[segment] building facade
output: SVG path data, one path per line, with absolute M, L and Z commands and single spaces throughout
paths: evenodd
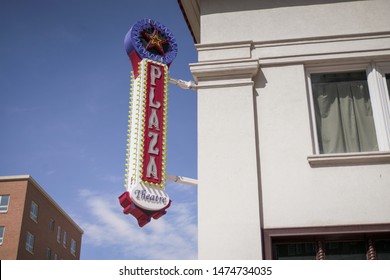
M 23 176 L 0 176 L 0 260 L 13 259 L 22 259 L 26 260 L 33 259 L 37 260 L 58 259 L 64 259 L 75 260 L 80 259 L 80 250 L 83 231 L 70 217 L 44 190 L 30 175 Z
M 198 243 L 199 259 L 390 259 L 390 110 L 389 91 L 390 69 L 390 1 L 294 0 L 286 1 L 248 0 L 178 0 L 179 4 L 193 36 L 198 53 L 198 62 L 191 64 L 190 69 L 198 85 Z

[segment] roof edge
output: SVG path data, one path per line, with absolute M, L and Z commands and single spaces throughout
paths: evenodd
M 200 43 L 200 11 L 199 0 L 177 0 L 179 6 L 186 23 L 191 34 L 194 42 L 196 44 Z

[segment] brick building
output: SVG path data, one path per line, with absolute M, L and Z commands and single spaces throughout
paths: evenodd
M 80 254 L 81 242 L 83 231 L 70 217 L 45 191 L 30 175 L 22 175 L 20 176 L 0 176 L 0 259 L 37 259 L 41 260 L 48 259 L 68 259 L 73 260 L 80 259 Z

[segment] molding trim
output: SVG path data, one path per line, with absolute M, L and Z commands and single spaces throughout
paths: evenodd
M 196 44 L 195 46 L 198 51 L 203 51 L 219 49 L 227 49 L 237 47 L 250 47 L 253 45 L 253 41 L 249 40 L 244 40 L 246 41 L 240 41 L 222 42 L 216 43 Z
M 258 57 L 261 65 L 267 66 L 302 63 L 317 63 L 323 61 L 328 61 L 332 60 L 336 61 L 348 59 L 355 59 L 360 60 L 366 57 L 385 57 L 390 55 L 390 32 L 381 32 L 383 33 L 361 34 L 356 34 L 340 36 L 336 36 L 312 38 L 302 38 L 269 42 L 253 42 L 252 57 Z
M 254 85 L 253 78 L 257 73 L 259 69 L 259 61 L 256 59 L 245 59 L 243 60 L 228 60 L 213 62 L 202 62 L 190 64 L 190 69 L 195 79 L 198 84 L 198 88 L 223 87 L 235 86 Z
M 368 153 L 362 153 L 340 154 L 325 154 L 308 156 L 307 159 L 311 167 L 323 167 L 346 166 L 351 165 L 386 164 L 390 164 L 390 152 L 370 152 Z
M 207 44 L 197 44 L 196 48 L 198 52 L 198 61 L 201 62 L 211 61 L 226 60 L 251 59 L 251 52 L 253 48 L 253 41 L 238 41 L 236 42 L 215 43 Z

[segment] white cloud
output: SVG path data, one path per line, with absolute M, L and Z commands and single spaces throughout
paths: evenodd
M 106 252 L 107 257 L 99 256 L 96 258 L 113 258 L 113 251 L 116 255 L 116 259 L 197 259 L 197 237 L 196 202 L 173 202 L 168 210 L 166 215 L 157 220 L 153 220 L 142 228 L 139 227 L 135 218 L 130 215 L 124 215 L 117 199 L 111 195 L 86 190 L 82 190 L 79 195 L 83 200 L 87 212 L 83 214 L 83 218 L 78 221 L 84 231 L 82 246 L 82 251 L 89 250 Z

